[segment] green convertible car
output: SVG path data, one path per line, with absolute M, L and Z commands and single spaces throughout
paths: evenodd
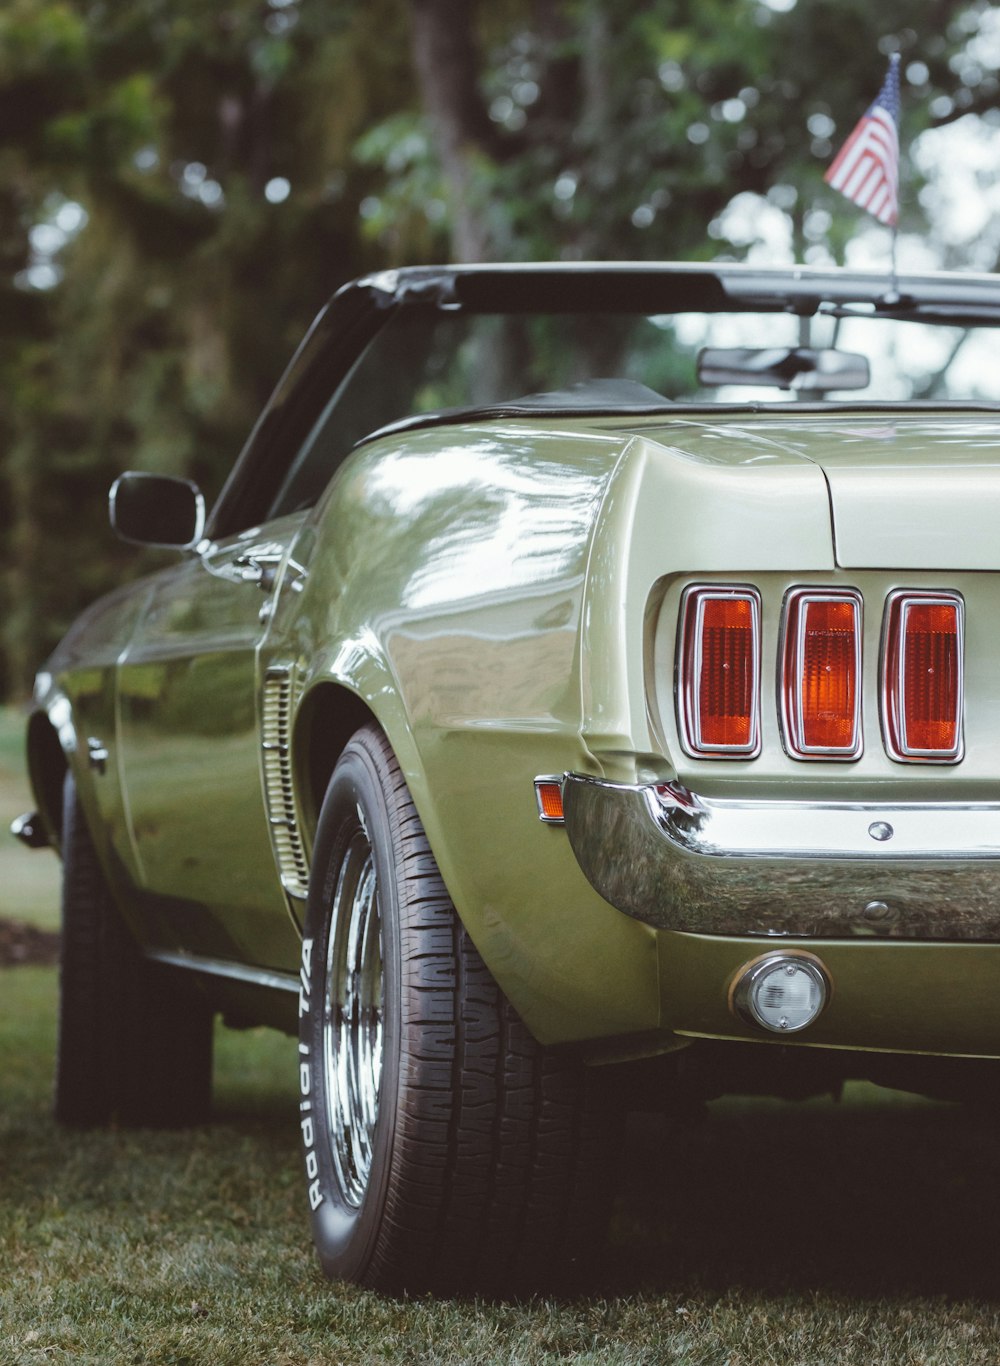
M 78 621 L 39 675 L 27 739 L 37 810 L 15 824 L 25 843 L 59 848 L 65 888 L 56 1114 L 68 1124 L 199 1122 L 209 1112 L 213 1016 L 297 1031 L 305 1197 L 324 1270 L 383 1290 L 486 1289 L 543 1284 L 580 1266 L 600 1243 L 625 1110 L 744 1090 L 815 1094 L 857 1076 L 943 1095 L 976 1092 L 1000 1047 L 1000 278 L 731 266 L 555 265 L 415 268 L 370 276 L 340 290 L 302 343 L 211 513 L 188 481 L 125 473 L 111 492 L 111 523 L 126 540 L 178 550 L 173 565 L 103 598 Z

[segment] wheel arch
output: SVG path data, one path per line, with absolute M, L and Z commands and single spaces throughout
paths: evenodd
M 302 816 L 310 845 L 314 842 L 320 809 L 336 763 L 354 734 L 367 724 L 374 723 L 383 731 L 411 787 L 421 788 L 422 770 L 411 731 L 397 699 L 394 706 L 385 704 L 390 688 L 360 690 L 339 678 L 326 677 L 308 688 L 297 710 L 292 729 L 292 763 Z
M 337 761 L 354 733 L 370 721 L 377 721 L 375 714 L 363 698 L 340 682 L 331 680 L 317 683 L 305 696 L 298 710 L 293 727 L 292 754 L 303 817 L 312 845 L 314 841 L 320 807 Z
M 319 812 L 333 769 L 354 732 L 373 721 L 387 738 L 458 917 L 487 968 L 535 1037 L 546 1045 L 656 1029 L 660 1018 L 655 940 L 648 927 L 615 911 L 586 881 L 566 840 L 538 820 L 533 776 L 578 767 L 586 761 L 573 716 L 551 715 L 551 725 L 524 725 L 519 715 L 502 715 L 502 724 L 476 725 L 473 718 L 442 713 L 448 698 L 431 709 L 427 697 L 437 682 L 432 670 L 407 689 L 399 675 L 412 679 L 412 672 L 372 626 L 359 625 L 333 648 L 292 665 L 294 702 L 288 739 L 291 776 L 307 855 L 315 851 Z M 294 660 L 298 641 L 274 641 L 274 659 Z

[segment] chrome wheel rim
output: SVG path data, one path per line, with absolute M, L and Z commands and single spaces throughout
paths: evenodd
M 370 1176 L 383 1061 L 383 952 L 376 876 L 371 846 L 363 830 L 357 830 L 345 852 L 331 908 L 331 930 L 328 946 L 323 1025 L 323 1044 L 329 1133 L 332 1155 L 343 1199 L 348 1206 L 360 1208 Z

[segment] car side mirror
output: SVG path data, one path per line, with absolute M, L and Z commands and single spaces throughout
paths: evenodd
M 185 549 L 193 547 L 202 539 L 205 523 L 205 500 L 197 485 L 185 479 L 142 472 L 128 472 L 121 475 L 112 486 L 109 497 L 109 510 L 112 529 L 125 541 L 151 547 Z

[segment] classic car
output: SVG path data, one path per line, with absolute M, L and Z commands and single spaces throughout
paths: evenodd
M 210 514 L 190 481 L 128 472 L 111 491 L 111 523 L 127 541 L 179 551 L 169 564 L 102 599 L 78 620 L 39 675 L 27 738 L 36 810 L 15 823 L 25 843 L 55 846 L 64 862 L 64 929 L 55 1112 L 68 1125 L 200 1123 L 210 1111 L 212 1018 L 297 1031 L 304 1193 L 322 1266 L 329 1275 L 392 1291 L 541 1285 L 580 1269 L 601 1242 L 628 1107 L 669 1107 L 729 1091 L 822 1092 L 856 1076 L 940 1094 L 976 1094 L 1000 1050 L 1000 536 L 1000 280 L 737 265 L 575 264 L 409 268 L 360 279 L 337 293 L 297 351 Z

